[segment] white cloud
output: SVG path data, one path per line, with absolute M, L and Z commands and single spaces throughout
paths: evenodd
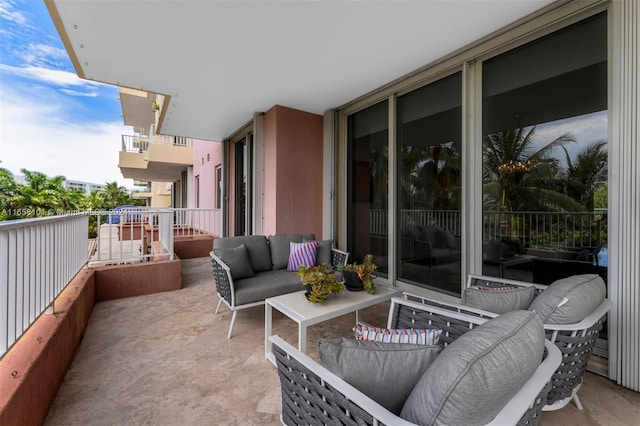
M 0 70 L 15 75 L 29 78 L 50 84 L 54 84 L 62 86 L 98 86 L 103 84 L 80 79 L 75 73 L 61 70 L 57 70 L 33 66 L 21 67 L 16 67 L 4 64 L 0 64 Z
M 11 2 L 1 1 L 0 4 L 0 18 L 13 22 L 17 24 L 25 24 L 27 21 L 26 17 L 19 11 L 14 11 Z
M 63 61 L 68 62 L 68 56 L 66 51 L 62 48 L 53 45 L 38 43 L 29 43 L 28 46 L 19 46 L 25 50 L 16 51 L 15 55 L 23 60 L 26 64 L 39 66 L 43 66 L 49 64 L 54 64 Z
M 65 94 L 72 96 L 96 97 L 99 96 L 99 93 L 94 91 L 92 92 L 82 92 L 74 90 L 68 89 L 61 89 L 60 91 Z
M 2 123 L 0 131 L 0 158 L 2 166 L 19 175 L 21 168 L 43 172 L 49 176 L 62 175 L 69 179 L 100 183 L 115 181 L 127 187 L 133 187 L 132 179 L 124 179 L 117 166 L 122 134 L 130 134 L 132 129 L 117 122 L 106 123 L 100 122 L 89 122 L 75 123 L 62 120 L 62 112 L 65 106 L 56 103 L 36 102 L 9 90 L 4 91 L 0 111 Z

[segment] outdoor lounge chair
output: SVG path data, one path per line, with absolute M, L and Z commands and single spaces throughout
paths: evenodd
M 552 379 L 552 387 L 547 397 L 547 404 L 542 410 L 547 411 L 561 409 L 573 400 L 579 410 L 583 409 L 578 393 L 582 383 L 583 376 L 601 330 L 607 313 L 611 307 L 611 302 L 602 295 L 602 301 L 598 300 L 597 305 L 578 319 L 569 323 L 555 324 L 547 320 L 545 326 L 546 337 L 558 347 L 562 353 L 562 362 Z M 506 292 L 498 289 L 506 287 L 533 288 L 532 297 L 536 298 L 551 286 L 480 275 L 469 275 L 467 284 L 467 288 L 477 285 L 492 286 L 500 298 Z M 461 313 L 487 318 L 498 317 L 498 313 L 461 304 L 454 304 L 437 301 L 427 297 L 409 293 L 404 293 L 407 299 L 452 310 Z M 600 279 L 594 274 L 569 277 L 558 282 L 584 277 L 589 280 L 596 280 Z M 567 302 L 563 299 L 558 306 L 563 306 Z
M 286 425 L 303 424 L 411 425 L 416 424 L 393 412 L 333 373 L 277 336 L 271 336 L 281 385 L 282 403 L 281 422 Z M 452 311 L 399 298 L 392 298 L 387 328 L 436 328 L 442 331 L 438 345 L 445 348 L 431 364 L 437 372 L 448 375 L 439 368 L 457 357 L 448 357 L 445 353 L 455 340 L 488 320 L 476 316 L 461 314 Z M 544 332 L 540 329 L 540 345 L 544 341 L 545 356 L 541 363 L 533 365 L 534 372 L 522 386 L 506 396 L 507 402 L 491 408 L 497 414 L 484 423 L 495 425 L 534 425 L 538 422 L 541 408 L 546 404 L 546 394 L 550 386 L 550 379 L 560 362 L 561 354 L 557 347 L 543 337 Z M 466 367 L 463 374 L 470 374 L 465 378 L 451 380 L 458 388 L 446 395 L 477 395 L 473 402 L 463 397 L 462 409 L 452 408 L 451 400 L 442 404 L 455 416 L 460 411 L 467 411 L 462 415 L 472 416 L 473 422 L 478 424 L 486 405 L 479 410 L 473 408 L 474 404 L 484 404 L 479 399 L 494 401 L 494 395 L 491 390 L 487 390 L 476 374 L 483 375 L 471 365 L 478 359 L 487 359 L 494 355 L 477 355 Z M 426 392 L 431 393 L 431 381 L 425 380 L 428 370 L 413 390 L 402 410 L 403 415 L 416 389 L 424 382 L 429 386 Z M 461 392 L 457 383 L 462 383 L 470 377 L 478 388 L 476 394 L 465 385 Z M 473 344 L 467 345 L 468 340 L 462 339 L 456 347 L 458 351 L 478 347 Z M 494 359 L 493 367 L 503 371 L 508 371 L 501 363 Z M 506 372 L 499 380 L 508 380 Z M 540 321 L 536 318 L 538 328 L 542 326 Z M 446 409 L 440 408 L 437 417 Z M 377 371 L 371 371 L 370 375 L 376 375 Z M 440 418 L 436 422 L 448 421 Z M 499 330 L 504 326 L 496 324 Z M 437 367 L 438 357 L 442 357 Z M 469 424 L 468 416 L 464 423 Z M 385 368 L 392 368 L 388 363 Z M 490 329 L 488 324 L 484 330 Z M 449 418 L 449 422 L 457 422 Z

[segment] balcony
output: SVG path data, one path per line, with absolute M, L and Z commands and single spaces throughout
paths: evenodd
M 101 303 L 95 306 L 84 339 L 52 405 L 45 425 L 110 423 L 115 424 L 243 424 L 278 425 L 280 409 L 279 381 L 276 370 L 264 357 L 264 309 L 260 307 L 244 310 L 237 316 L 236 335 L 231 339 L 225 338 L 231 312 L 223 310 L 217 315 L 213 312 L 217 301 L 208 258 L 183 260 L 182 274 L 183 288 L 177 291 Z M 588 373 L 580 394 L 586 410 L 579 411 L 572 404 L 559 411 L 543 413 L 541 425 L 589 424 L 596 425 L 631 425 L 638 410 L 639 394 L 617 387 L 605 378 Z M 353 315 L 346 316 L 309 328 L 309 341 L 351 335 Z M 274 313 L 274 331 L 290 342 L 297 342 L 297 325 L 281 315 Z M 375 324 L 385 324 L 388 303 L 362 311 L 362 320 Z M 317 348 L 310 344 L 310 352 L 317 360 Z
M 119 156 L 119 166 L 124 177 L 139 181 L 172 182 L 180 179 L 182 174 L 193 162 L 193 152 L 191 139 L 171 136 L 156 135 L 151 138 L 129 135 L 122 135 L 122 146 Z
M 122 275 L 116 280 L 106 280 L 91 269 L 82 269 L 56 300 L 56 315 L 46 314 L 25 334 L 15 349 L 20 356 L 18 363 L 12 353 L 0 361 L 0 386 L 6 396 L 15 386 L 32 386 L 23 405 L 0 398 L 0 423 L 5 424 L 5 415 L 17 405 L 23 409 L 22 415 L 39 410 L 46 416 L 45 424 L 271 424 L 279 424 L 279 386 L 276 370 L 264 358 L 264 309 L 260 307 L 243 310 L 236 320 L 237 334 L 231 339 L 225 339 L 231 312 L 224 310 L 216 315 L 213 310 L 217 302 L 209 258 L 201 256 L 182 261 L 177 281 L 182 283 L 176 290 L 123 298 L 104 298 L 105 288 L 122 285 Z M 640 394 L 619 387 L 602 377 L 588 372 L 580 395 L 586 410 L 578 411 L 572 404 L 559 411 L 543 413 L 541 425 L 585 424 L 604 425 L 634 425 L 639 414 Z M 127 244 L 144 239 L 142 234 L 136 234 L 137 222 L 150 225 L 161 222 L 160 211 L 122 211 L 117 224 L 100 222 L 100 214 L 95 214 L 99 227 L 109 228 L 110 244 Z M 173 232 L 151 234 L 150 241 L 193 237 L 193 226 L 180 226 L 194 223 L 194 210 L 177 209 L 164 211 L 165 217 L 162 221 L 174 228 Z M 76 223 L 86 227 L 86 216 L 78 215 L 65 219 L 58 218 L 41 221 L 43 226 L 59 233 L 58 239 L 79 249 L 83 242 Z M 353 316 L 348 315 L 309 329 L 309 341 L 351 335 Z M 273 331 L 292 343 L 297 340 L 297 326 L 279 313 L 274 313 Z M 362 311 L 362 320 L 377 325 L 384 325 L 389 305 L 385 304 Z M 47 229 L 0 235 L 1 248 L 15 245 L 24 248 L 27 244 L 18 242 L 20 234 L 39 238 Z M 153 278 L 162 273 L 164 262 L 154 261 L 153 254 L 147 254 L 138 262 Z M 46 254 L 65 252 L 62 248 L 52 246 L 41 256 L 28 260 L 27 265 L 42 265 L 42 270 L 49 270 L 53 257 Z M 56 326 L 75 336 L 76 340 L 49 333 Z M 28 366 L 41 368 L 41 374 L 29 378 L 25 371 Z M 62 220 L 75 224 L 68 230 L 50 223 Z M 36 363 L 30 358 L 37 351 L 44 351 L 45 357 Z M 11 229 L 31 223 L 14 224 L 4 225 Z M 54 263 L 69 264 L 60 256 Z M 311 355 L 317 359 L 317 349 L 311 348 Z M 207 227 L 206 221 L 200 220 L 198 227 Z M 72 250 L 77 258 L 83 257 L 78 250 Z M 44 389 L 50 389 L 51 400 Z

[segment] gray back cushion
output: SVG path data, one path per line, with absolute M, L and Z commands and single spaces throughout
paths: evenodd
M 473 288 L 466 288 L 463 297 L 465 305 L 494 313 L 501 314 L 517 310 L 525 310 L 529 307 L 535 295 L 535 286 L 522 287 L 510 289 L 494 289 L 484 290 Z
M 254 272 L 249 260 L 245 245 L 241 244 L 240 246 L 232 248 L 214 248 L 213 252 L 217 256 L 229 267 L 232 279 L 237 280 L 254 276 Z
M 427 425 L 460 425 L 485 424 L 492 420 L 515 393 L 532 375 L 542 360 L 545 336 L 542 322 L 537 314 L 529 311 L 514 311 L 500 316 L 466 333 L 445 348 L 422 376 L 409 396 L 401 412 L 401 417 L 416 424 Z
M 316 265 L 326 264 L 328 266 L 332 266 L 332 256 L 333 240 L 322 240 L 318 242 L 316 257 Z M 314 241 L 312 240 L 303 239 L 303 242 Z
M 270 253 L 271 264 L 269 268 L 275 270 L 286 268 L 288 264 L 290 249 L 290 242 L 301 243 L 304 239 L 311 240 L 315 240 L 314 234 L 281 234 L 279 235 L 272 235 L 268 238 Z
M 319 352 L 321 364 L 330 371 L 350 384 L 395 414 L 399 414 L 406 399 L 414 387 L 416 383 L 441 351 L 441 346 L 428 346 L 411 344 L 385 343 L 342 338 L 330 340 L 319 340 Z
M 606 286 L 602 278 L 596 274 L 586 274 L 582 275 L 576 275 L 558 280 L 553 283 L 536 297 L 528 308 L 538 313 L 546 324 L 572 324 L 581 321 L 603 303 L 606 296 Z
M 269 246 L 266 237 L 261 235 L 255 235 L 251 236 L 241 236 L 222 238 L 218 238 L 213 241 L 213 249 L 219 248 L 223 249 L 228 248 L 234 248 L 244 244 L 246 248 L 250 263 L 254 272 L 259 272 L 269 270 L 272 268 Z

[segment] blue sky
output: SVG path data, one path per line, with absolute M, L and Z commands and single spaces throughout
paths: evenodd
M 133 187 L 132 179 L 124 179 L 117 166 L 122 134 L 133 134 L 132 128 L 123 124 L 117 87 L 83 80 L 78 77 L 42 0 L 0 0 L 0 162 L 0 166 L 18 175 L 21 168 L 43 172 L 50 176 L 63 175 L 68 179 L 100 183 L 116 181 L 127 187 Z

